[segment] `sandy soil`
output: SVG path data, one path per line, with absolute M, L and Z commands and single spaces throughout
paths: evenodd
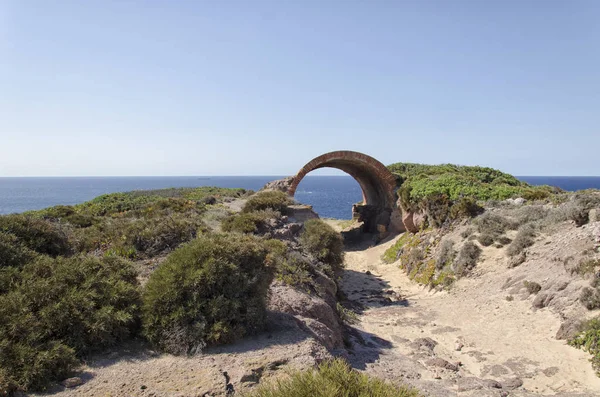
M 511 301 L 506 299 L 508 292 L 503 288 L 507 271 L 502 254 L 487 250 L 478 267 L 476 276 L 459 280 L 450 292 L 432 292 L 410 281 L 404 272 L 395 264 L 383 264 L 379 258 L 386 249 L 397 240 L 393 240 L 376 247 L 346 252 L 347 269 L 341 285 L 350 300 L 360 302 L 364 309 L 356 328 L 376 338 L 378 351 L 370 362 L 359 357 L 370 353 L 364 350 L 354 355 L 354 360 L 359 368 L 364 360 L 364 370 L 392 379 L 404 377 L 435 395 L 447 395 L 449 389 L 436 391 L 435 382 L 422 382 L 435 379 L 461 396 L 461 391 L 475 393 L 467 395 L 484 395 L 482 390 L 473 392 L 468 385 L 461 386 L 461 382 L 472 382 L 472 377 L 510 383 L 521 378 L 523 386 L 509 395 L 529 393 L 547 395 L 600 395 L 600 379 L 595 374 L 589 362 L 589 355 L 554 338 L 561 322 L 559 316 L 546 308 L 533 312 L 530 299 L 516 297 Z M 461 362 L 457 371 L 451 371 L 427 364 L 429 357 L 439 357 L 451 363 Z M 418 338 L 431 338 L 436 344 L 432 350 L 420 348 Z M 411 356 L 421 365 L 413 366 L 408 373 L 405 365 L 396 365 Z

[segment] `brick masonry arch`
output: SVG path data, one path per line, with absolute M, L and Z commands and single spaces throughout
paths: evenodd
M 353 151 L 334 151 L 319 156 L 313 159 L 301 168 L 297 174 L 293 177 L 288 190 L 289 195 L 294 196 L 298 185 L 307 174 L 317 169 L 328 167 L 342 170 L 354 178 L 360 185 L 363 195 L 363 204 L 356 206 L 352 209 L 358 218 L 362 212 L 365 221 L 368 225 L 368 231 L 395 229 L 399 231 L 403 229 L 399 213 L 396 204 L 396 177 L 380 162 L 372 157 L 365 154 Z

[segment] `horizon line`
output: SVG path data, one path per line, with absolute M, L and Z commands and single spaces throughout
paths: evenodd
M 295 175 L 266 175 L 254 174 L 252 175 L 50 175 L 0 176 L 0 178 L 219 178 L 226 177 L 230 178 L 239 177 L 265 177 L 282 178 L 291 177 Z M 552 177 L 559 178 L 563 177 L 576 178 L 600 178 L 600 175 L 515 175 L 509 174 L 517 178 L 542 177 Z M 309 177 L 347 177 L 354 178 L 350 175 L 346 174 L 336 174 L 314 175 L 307 174 L 304 178 Z

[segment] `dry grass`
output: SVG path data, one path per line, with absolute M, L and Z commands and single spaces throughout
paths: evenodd
M 421 395 L 415 390 L 406 386 L 396 386 L 378 378 L 372 377 L 354 370 L 345 362 L 339 358 L 322 364 L 315 370 L 291 372 L 288 378 L 271 383 L 262 384 L 252 391 L 243 395 L 247 397 L 417 397 Z

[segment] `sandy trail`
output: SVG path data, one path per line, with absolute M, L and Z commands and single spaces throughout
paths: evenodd
M 576 392 L 594 396 L 600 395 L 600 379 L 595 374 L 588 360 L 589 354 L 568 346 L 565 342 L 554 338 L 560 325 L 559 316 L 548 309 L 532 311 L 530 300 L 518 298 L 508 302 L 502 283 L 506 278 L 501 272 L 504 267 L 495 266 L 496 257 L 484 258 L 476 277 L 460 279 L 449 292 L 432 292 L 409 280 L 397 264 L 385 264 L 379 259 L 384 252 L 398 237 L 391 241 L 365 250 L 348 251 L 346 255 L 346 270 L 341 287 L 351 301 L 360 302 L 365 308 L 356 327 L 379 340 L 387 341 L 379 353 L 365 362 L 364 369 L 386 377 L 412 377 L 403 373 L 408 365 L 399 365 L 403 357 L 412 355 L 421 363 L 427 359 L 416 354 L 411 342 L 418 338 L 431 338 L 436 342 L 435 355 L 452 363 L 461 362 L 458 373 L 423 366 L 421 371 L 412 366 L 413 378 L 424 380 L 442 379 L 456 383 L 456 395 L 460 395 L 458 377 L 477 377 L 501 381 L 518 378 L 524 382 L 521 391 L 511 392 L 510 396 L 525 392 L 547 395 L 564 395 Z M 463 346 L 460 351 L 455 350 L 460 342 Z M 368 352 L 362 351 L 357 356 L 365 356 Z M 467 395 L 485 395 L 476 393 Z

